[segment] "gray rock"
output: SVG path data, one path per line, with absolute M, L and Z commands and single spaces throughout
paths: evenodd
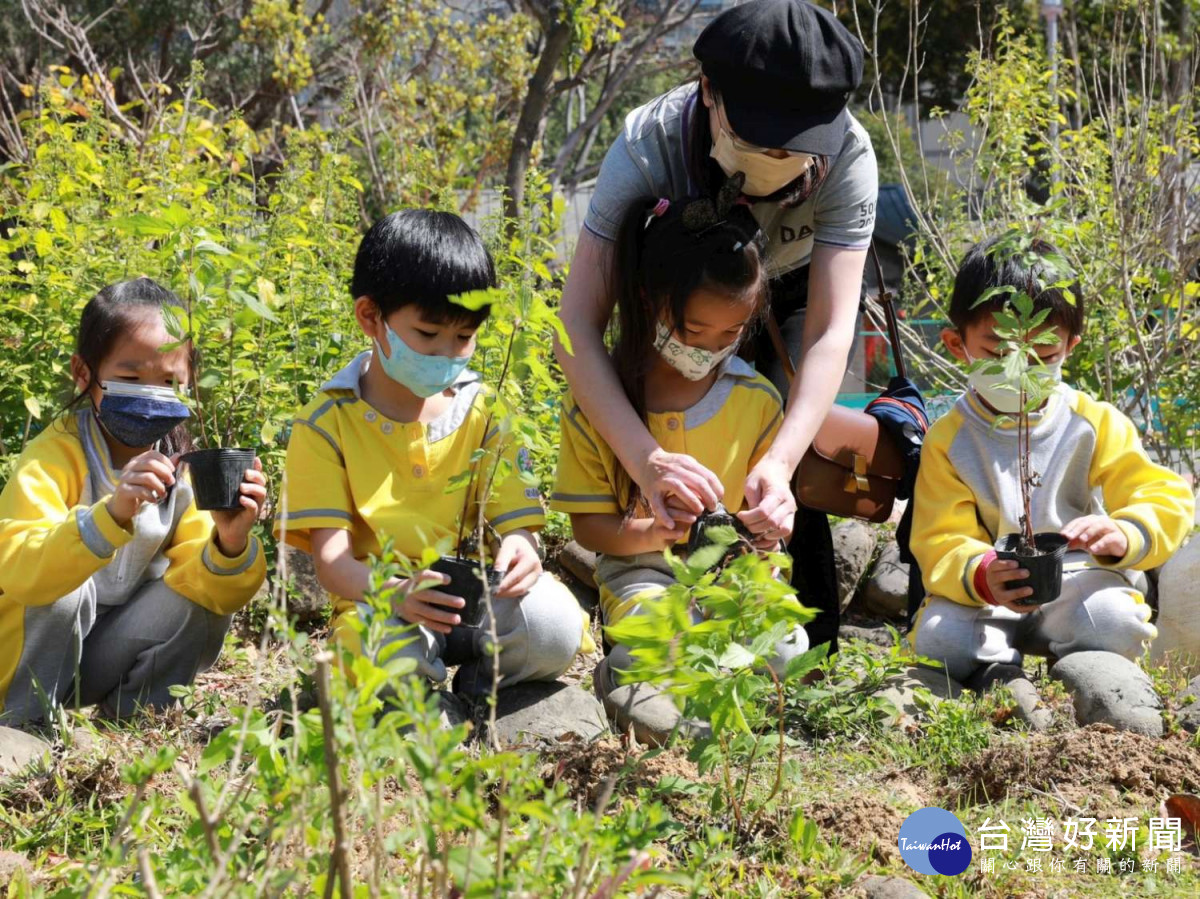
M 1191 676 L 1200 675 L 1200 539 L 1194 538 L 1172 556 L 1162 568 L 1158 580 L 1158 617 L 1155 623 L 1159 633 L 1151 645 L 1150 658 L 1156 664 L 1166 663 L 1169 655 L 1179 669 Z
M 839 636 L 842 640 L 857 639 L 878 646 L 889 648 L 893 645 L 893 637 L 886 627 L 882 626 L 869 627 L 844 624 L 839 627 Z
M 863 889 L 868 899 L 928 899 L 927 894 L 909 881 L 898 877 L 888 877 L 873 875 L 865 879 L 859 884 Z
M 16 774 L 48 755 L 51 747 L 48 742 L 36 736 L 12 728 L 0 727 L 0 778 L 8 777 Z
M 1065 656 L 1050 669 L 1050 676 L 1062 681 L 1073 697 L 1076 719 L 1080 724 L 1107 723 L 1118 729 L 1131 731 L 1150 736 L 1160 736 L 1163 732 L 1161 704 L 1148 675 L 1135 663 L 1115 653 L 1096 651 L 1084 651 Z
M 529 742 L 562 742 L 575 739 L 589 741 L 598 737 L 608 730 L 604 709 L 596 698 L 579 687 L 558 682 L 529 682 L 502 689 L 497 697 L 496 720 L 496 735 L 502 744 Z M 485 703 L 480 703 L 484 708 L 482 714 L 486 717 Z
M 944 670 L 921 667 L 912 667 L 905 673 L 890 679 L 879 695 L 892 703 L 896 710 L 896 717 L 892 722 L 898 726 L 905 727 L 916 722 L 922 712 L 916 701 L 917 690 L 924 688 L 930 692 L 936 700 L 956 698 L 961 694 L 963 686 L 949 677 Z
M 901 561 L 899 548 L 894 539 L 884 547 L 864 588 L 863 599 L 865 607 L 869 612 L 891 619 L 901 619 L 907 616 L 908 598 L 909 566 Z
M 1000 663 L 993 663 L 981 669 L 965 682 L 964 686 L 981 693 L 986 691 L 996 685 L 1007 687 L 1013 697 L 1016 704 L 1015 714 L 1021 720 L 1025 722 L 1032 731 L 1038 732 L 1047 730 L 1053 722 L 1053 713 L 1042 701 L 1036 687 L 1028 678 L 1020 666 Z
M 298 624 L 307 624 L 324 621 L 330 607 L 330 601 L 327 593 L 318 581 L 311 555 L 289 546 L 283 546 L 282 550 L 286 558 L 286 570 L 291 587 L 285 591 L 288 612 Z M 277 575 L 274 571 L 268 582 L 270 590 L 274 588 Z
M 27 879 L 33 872 L 33 867 L 29 860 L 21 853 L 10 851 L 0 851 L 0 888 L 8 885 L 16 875 L 17 870 L 23 871 Z M 13 895 L 22 895 L 19 890 Z
M 1182 727 L 1187 731 L 1193 733 L 1200 731 L 1200 676 L 1196 676 L 1186 688 L 1175 697 L 1176 717 Z
M 876 544 L 876 535 L 874 530 L 863 522 L 856 520 L 845 520 L 832 529 L 832 537 L 840 605 L 843 612 L 855 594 L 873 556 Z
M 586 550 L 575 541 L 571 541 L 562 548 L 557 558 L 561 567 L 568 572 L 581 583 L 594 589 L 598 586 L 595 580 L 595 572 L 597 561 L 596 553 Z

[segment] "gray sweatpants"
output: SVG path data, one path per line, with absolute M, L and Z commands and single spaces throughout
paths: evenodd
M 217 659 L 232 617 L 218 615 L 178 594 L 159 579 L 146 580 L 118 605 L 106 604 L 93 576 L 74 591 L 51 604 L 26 609 L 22 662 L 5 698 L 0 724 L 18 724 L 44 717 L 43 697 L 55 704 L 100 705 L 108 715 L 128 716 L 141 706 L 164 707 L 173 701 L 168 690 L 174 685 L 189 684 Z
M 1135 661 L 1158 632 L 1149 622 L 1152 613 L 1143 596 L 1121 572 L 1095 568 L 1064 570 L 1061 597 L 1029 614 L 1019 614 L 1001 606 L 972 607 L 940 597 L 929 596 L 918 613 L 911 637 L 916 653 L 943 662 L 950 677 L 962 682 L 980 667 L 995 662 L 1021 665 L 1025 652 L 1037 655 L 1051 654 L 1059 658 L 1073 652 L 1093 650 L 1114 652 Z
M 528 594 L 515 598 L 492 598 L 492 611 L 495 616 L 499 654 L 495 657 L 500 676 L 500 688 L 527 681 L 552 681 L 568 669 L 579 650 L 588 619 L 569 590 L 553 576 L 543 573 Z M 389 626 L 395 629 L 373 651 L 376 657 L 388 647 L 409 641 L 390 653 L 388 658 L 411 658 L 417 661 L 417 672 L 439 684 L 447 679 L 447 670 L 441 656 L 445 646 L 445 636 L 421 626 L 413 627 L 396 615 L 386 619 Z M 492 679 L 488 656 L 463 668 L 459 683 L 464 693 L 485 694 L 491 691 Z M 490 642 L 491 621 L 486 613 L 476 635 L 481 642 Z M 357 609 L 365 622 L 372 613 L 369 606 L 363 603 Z

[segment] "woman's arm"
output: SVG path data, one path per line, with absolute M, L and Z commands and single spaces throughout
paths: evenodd
M 556 341 L 556 355 L 578 404 L 649 501 L 656 517 L 665 524 L 688 523 L 705 508 L 713 508 L 723 495 L 723 487 L 716 476 L 690 456 L 665 452 L 656 442 L 627 399 L 604 344 L 604 337 L 615 303 L 605 281 L 610 267 L 612 246 L 583 227 L 562 295 L 560 314 L 571 343 L 571 353 Z M 668 510 L 667 497 L 671 496 L 691 512 L 691 516 Z
M 866 250 L 817 245 L 813 251 L 810 269 L 809 294 L 800 365 L 790 389 L 783 423 L 765 456 L 756 465 L 746 480 L 747 511 L 738 516 L 755 534 L 789 536 L 796 507 L 791 488 L 792 475 L 835 401 L 855 336 Z

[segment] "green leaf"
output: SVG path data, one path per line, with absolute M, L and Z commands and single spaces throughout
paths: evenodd
M 30 396 L 24 397 L 24 405 L 34 419 L 40 420 L 42 411 L 40 402 L 36 397 Z
M 44 229 L 38 229 L 34 235 L 34 242 L 35 248 L 39 256 L 47 256 L 53 249 L 53 239 L 49 232 Z
M 173 233 L 175 229 L 170 223 L 143 213 L 115 218 L 112 221 L 113 226 L 121 230 L 140 236 L 161 236 Z
M 226 256 L 231 255 L 232 251 L 226 247 L 209 239 L 205 239 L 197 242 L 193 248 L 195 252 L 220 256 Z
M 505 291 L 499 288 L 487 288 L 485 289 L 469 291 L 449 297 L 450 301 L 473 311 L 478 311 L 484 307 L 501 302 L 506 296 Z
M 754 653 L 739 643 L 731 643 L 720 656 L 718 663 L 721 667 L 729 669 L 740 669 L 749 667 L 754 665 L 757 658 Z

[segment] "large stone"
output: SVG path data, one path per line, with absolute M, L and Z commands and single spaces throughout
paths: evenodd
M 867 570 L 876 546 L 876 535 L 874 530 L 863 522 L 856 520 L 845 520 L 832 529 L 832 537 L 836 571 L 838 595 L 841 608 L 843 612 L 856 592 L 859 584 Z
M 311 555 L 289 546 L 285 546 L 281 548 L 285 555 L 287 576 L 292 587 L 285 592 L 288 612 L 298 624 L 308 624 L 323 621 L 330 607 L 329 596 L 318 580 Z
M 560 566 L 581 583 L 593 589 L 597 588 L 595 573 L 597 561 L 596 553 L 586 550 L 575 541 L 571 541 L 562 547 L 557 558 Z
M 529 682 L 502 689 L 497 697 L 496 720 L 496 735 L 502 744 L 537 742 L 562 742 L 574 739 L 591 741 L 609 730 L 603 708 L 598 700 L 578 686 L 555 682 Z M 486 715 L 485 703 L 480 703 L 482 714 Z
M 1105 723 L 1117 728 L 1151 736 L 1160 736 L 1163 731 L 1161 704 L 1148 675 L 1135 663 L 1115 653 L 1099 651 L 1084 651 L 1065 656 L 1050 669 L 1050 676 L 1062 681 L 1073 697 L 1076 719 L 1080 724 Z
M 873 875 L 864 879 L 859 885 L 864 891 L 868 899 L 928 899 L 928 895 L 911 882 L 899 877 L 886 877 L 878 875 Z
M 1182 727 L 1189 732 L 1196 733 L 1200 730 L 1200 676 L 1196 676 L 1187 687 L 1176 696 L 1174 704 L 1176 709 L 1176 717 Z
M 1169 654 L 1189 677 L 1200 674 L 1200 539 L 1193 538 L 1162 567 L 1158 582 L 1158 617 L 1156 621 L 1158 635 L 1151 645 L 1151 660 L 1156 664 L 1164 664 Z
M 841 640 L 857 639 L 881 647 L 888 648 L 892 647 L 894 642 L 891 632 L 884 626 L 865 626 L 842 624 L 839 628 L 839 636 Z
M 6 887 L 16 876 L 18 870 L 23 871 L 27 880 L 33 872 L 33 867 L 29 860 L 21 853 L 10 851 L 0 851 L 0 887 Z M 13 895 L 23 895 L 19 890 Z
M 11 776 L 19 773 L 31 765 L 48 756 L 51 747 L 49 743 L 39 737 L 9 727 L 0 727 L 0 778 Z
M 884 547 L 864 588 L 863 599 L 866 608 L 869 612 L 895 620 L 905 619 L 908 611 L 909 566 L 901 561 L 899 548 L 894 540 Z
M 922 715 L 922 711 L 917 702 L 916 695 L 918 690 L 923 689 L 928 690 L 936 700 L 957 698 L 962 692 L 963 686 L 948 676 L 944 669 L 918 667 L 911 667 L 907 672 L 890 679 L 879 695 L 889 701 L 896 708 L 896 716 L 893 723 L 902 727 L 915 723 Z

